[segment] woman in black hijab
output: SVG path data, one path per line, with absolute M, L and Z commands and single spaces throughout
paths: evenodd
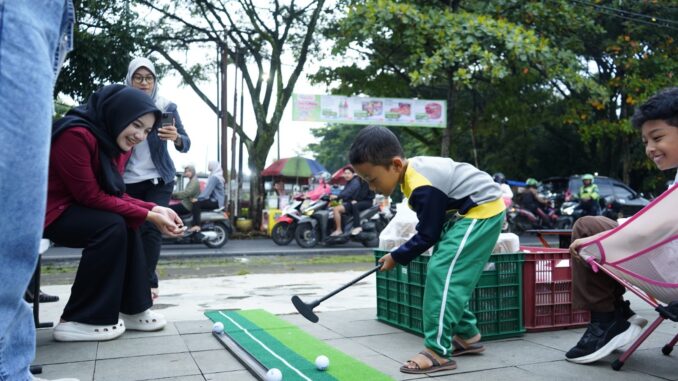
M 166 323 L 163 316 L 150 310 L 152 306 L 144 256 L 137 227 L 149 220 L 165 234 L 177 236 L 182 234 L 181 220 L 170 209 L 132 198 L 126 194 L 121 172 L 128 152 L 158 126 L 161 114 L 148 96 L 139 90 L 119 85 L 109 85 L 93 94 L 85 105 L 78 106 L 54 123 L 50 156 L 47 209 L 44 236 L 63 246 L 84 248 L 69 300 L 62 315 L 60 323 L 54 328 L 54 338 L 59 341 L 97 341 L 117 338 L 127 329 L 145 331 L 161 330 Z

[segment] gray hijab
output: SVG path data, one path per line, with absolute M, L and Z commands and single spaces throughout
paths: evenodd
M 147 69 L 152 73 L 155 78 L 154 85 L 152 92 L 150 95 L 152 99 L 156 105 L 161 111 L 165 111 L 170 102 L 166 99 L 158 95 L 159 86 L 158 84 L 156 71 L 153 62 L 148 59 L 144 57 L 135 57 L 130 63 L 128 67 L 128 71 L 126 77 L 126 85 L 133 88 L 133 82 L 132 78 L 134 74 L 139 68 L 143 67 Z

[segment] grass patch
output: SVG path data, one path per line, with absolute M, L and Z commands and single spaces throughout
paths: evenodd
M 63 265 L 43 265 L 41 268 L 41 275 L 61 274 L 74 273 L 77 269 L 77 264 L 69 265 L 68 263 Z

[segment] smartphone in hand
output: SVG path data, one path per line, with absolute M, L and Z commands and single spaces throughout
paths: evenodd
M 162 113 L 161 126 L 162 127 L 169 125 L 171 126 L 174 125 L 174 118 L 173 113 L 169 112 L 164 112 L 166 113 Z

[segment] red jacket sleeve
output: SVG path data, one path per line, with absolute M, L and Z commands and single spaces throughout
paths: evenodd
M 77 203 L 87 207 L 118 213 L 126 219 L 128 225 L 133 228 L 140 226 L 145 220 L 149 210 L 153 208 L 154 204 L 136 200 L 127 195 L 120 197 L 109 195 L 102 190 L 96 178 L 96 173 L 100 171 L 96 138 L 87 129 L 72 128 L 63 132 L 54 142 L 52 146 L 52 156 L 57 159 L 52 163 L 55 174 L 60 177 Z

